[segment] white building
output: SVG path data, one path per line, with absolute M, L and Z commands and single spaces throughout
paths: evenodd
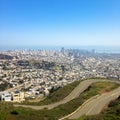
M 12 96 L 11 95 L 9 92 L 4 91 L 0 93 L 0 97 L 1 101 L 11 101 Z

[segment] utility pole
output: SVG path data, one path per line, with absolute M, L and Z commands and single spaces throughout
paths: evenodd
M 118 80 L 120 80 L 120 76 L 118 74 L 117 76 Z

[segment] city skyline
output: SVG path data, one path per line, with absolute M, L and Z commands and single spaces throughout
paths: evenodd
M 0 46 L 29 46 L 84 46 L 120 46 L 120 14 L 119 16 L 120 10 L 120 0 L 113 1 L 115 0 L 102 0 L 98 1 L 92 0 L 56 0 L 47 0 L 41 1 L 25 0 L 0 0 L 0 7 L 0 42 L 1 42 Z

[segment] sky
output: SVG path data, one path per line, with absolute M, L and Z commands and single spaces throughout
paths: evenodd
M 7 46 L 63 46 L 120 46 L 120 0 L 0 0 L 0 46 L 6 47 Z

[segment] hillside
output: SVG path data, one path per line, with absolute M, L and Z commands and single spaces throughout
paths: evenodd
M 97 94 L 101 93 L 101 90 L 105 92 L 107 92 L 116 88 L 119 86 L 118 84 L 109 82 L 98 82 L 93 84 L 87 89 L 87 90 L 82 93 L 79 97 L 74 99 L 67 103 L 59 106 L 53 109 L 49 110 L 45 109 L 43 110 L 34 110 L 26 108 L 19 107 L 17 108 L 13 107 L 12 103 L 10 103 L 0 102 L 0 120 L 24 120 L 22 119 L 29 120 L 58 120 L 58 119 L 71 113 L 75 110 L 84 102 L 88 99 Z M 55 91 L 51 98 L 48 99 L 53 102 L 52 99 L 54 99 L 60 91 L 64 91 L 62 89 L 62 87 L 59 92 L 57 91 Z M 72 83 L 71 85 L 70 83 L 69 89 L 71 89 L 72 90 L 74 85 L 72 85 L 76 83 Z M 61 93 L 65 93 L 68 90 L 67 87 L 65 87 L 66 91 L 65 91 Z M 63 94 L 60 95 L 63 97 Z

